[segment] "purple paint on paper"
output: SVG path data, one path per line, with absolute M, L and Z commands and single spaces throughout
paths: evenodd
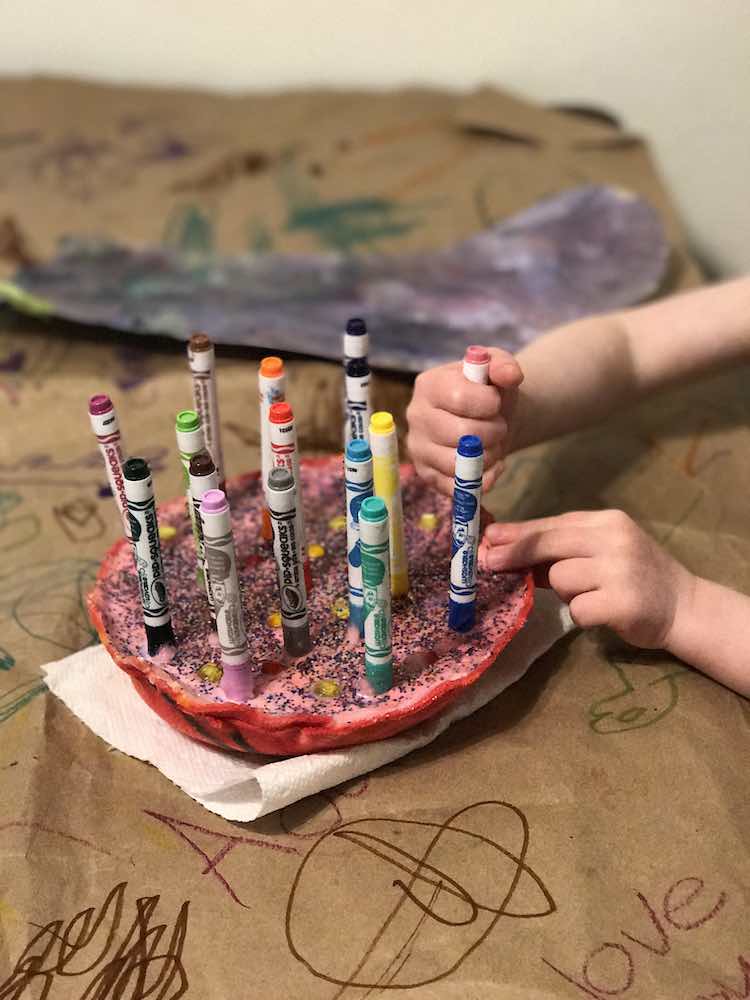
M 23 369 L 26 359 L 26 353 L 22 350 L 16 350 L 0 361 L 0 372 L 11 373 L 18 373 Z
M 69 319 L 145 334 L 166 334 L 185 341 L 198 328 L 218 343 L 247 345 L 338 359 L 343 326 L 351 315 L 365 315 L 371 334 L 371 364 L 412 373 L 462 355 L 466 346 L 478 342 L 515 351 L 552 326 L 583 316 L 629 306 L 656 292 L 665 272 L 669 250 L 663 226 L 647 202 L 622 190 L 600 186 L 587 186 L 562 192 L 449 248 L 407 255 L 250 255 L 196 260 L 166 248 L 135 251 L 124 246 L 67 241 L 54 261 L 20 270 L 16 281 L 22 288 L 50 302 L 57 313 Z

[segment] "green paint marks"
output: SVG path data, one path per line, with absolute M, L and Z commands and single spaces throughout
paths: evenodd
M 422 222 L 412 209 L 385 198 L 373 197 L 362 197 L 324 201 L 308 178 L 299 171 L 293 151 L 288 151 L 281 156 L 276 176 L 287 205 L 287 218 L 285 227 L 287 231 L 310 231 L 325 249 L 348 253 L 360 247 L 372 249 L 378 240 L 405 235 Z
M 54 312 L 52 304 L 26 291 L 21 287 L 10 282 L 0 281 L 0 299 L 19 311 L 38 317 L 48 316 Z
M 624 662 L 625 657 L 616 661 L 610 658 L 608 664 L 617 676 L 619 687 L 617 691 L 593 703 L 588 710 L 589 726 L 593 732 L 603 735 L 622 732 L 651 726 L 665 718 L 677 705 L 679 698 L 678 678 L 690 672 L 687 668 L 675 665 L 674 660 L 660 665 L 656 660 L 664 655 L 640 651 L 632 654 L 632 658 Z
M 252 218 L 248 225 L 248 249 L 252 252 L 258 254 L 263 254 L 272 252 L 274 247 L 273 235 L 265 223 L 260 218 Z
M 0 697 L 0 724 L 7 721 L 39 695 L 47 690 L 46 684 L 39 679 L 32 679 L 21 683 Z
M 0 648 L 0 671 L 9 671 L 15 664 L 15 659 L 10 653 L 1 647 Z
M 211 255 L 214 250 L 214 223 L 211 215 L 195 203 L 176 207 L 170 214 L 167 220 L 163 236 L 163 243 L 189 256 L 204 258 Z

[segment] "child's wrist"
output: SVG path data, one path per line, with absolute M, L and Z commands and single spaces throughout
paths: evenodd
M 673 620 L 665 638 L 664 649 L 679 658 L 691 662 L 697 635 L 701 627 L 701 608 L 704 602 L 704 590 L 707 582 L 682 567 L 684 575 L 680 583 Z

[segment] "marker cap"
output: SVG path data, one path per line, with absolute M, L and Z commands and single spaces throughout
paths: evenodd
M 89 413 L 92 415 L 100 415 L 113 410 L 113 404 L 109 396 L 105 394 L 96 394 L 89 399 Z
M 178 413 L 176 417 L 176 431 L 183 433 L 189 433 L 199 430 L 201 426 L 200 416 L 193 410 L 183 410 Z
M 483 453 L 483 447 L 481 439 L 475 435 L 464 435 L 459 440 L 457 450 L 459 455 L 466 457 L 480 457 Z
M 138 481 L 147 479 L 151 474 L 148 462 L 142 458 L 129 458 L 123 465 L 122 470 L 124 478 L 131 481 Z
M 278 467 L 269 472 L 268 483 L 268 489 L 275 491 L 285 491 L 291 488 L 294 484 L 294 478 L 292 473 L 289 469 Z
M 284 424 L 288 423 L 294 419 L 292 408 L 287 402 L 278 402 L 272 404 L 269 410 L 269 419 L 272 423 L 279 424 Z
M 392 414 L 383 411 L 372 414 L 370 422 L 370 434 L 385 435 L 392 433 L 395 429 L 395 422 Z
M 387 506 L 382 498 L 373 496 L 365 499 L 360 506 L 359 515 L 360 520 L 364 520 L 371 523 L 377 523 L 383 521 L 387 516 Z
M 213 346 L 211 341 L 204 333 L 198 332 L 191 336 L 189 343 L 189 349 L 193 352 L 209 351 Z
M 367 441 L 363 439 L 355 439 L 348 444 L 346 450 L 346 458 L 351 461 L 356 462 L 362 462 L 369 461 L 372 457 L 371 449 Z
M 477 345 L 472 345 L 467 348 L 464 358 L 465 361 L 471 364 L 477 364 L 477 365 L 489 363 L 490 359 L 489 351 L 485 347 Z
M 208 490 L 203 496 L 201 503 L 201 512 L 205 514 L 216 514 L 221 513 L 229 507 L 225 493 L 221 490 Z
M 198 477 L 207 476 L 215 471 L 215 465 L 210 455 L 207 451 L 202 451 L 190 458 L 189 467 L 189 473 L 194 476 Z
M 367 334 L 367 329 L 364 319 L 357 317 L 355 317 L 348 320 L 346 326 L 346 333 L 351 336 L 359 336 Z
M 259 371 L 262 376 L 270 378 L 277 377 L 283 374 L 284 370 L 284 364 L 281 358 L 274 356 L 270 356 L 262 359 Z

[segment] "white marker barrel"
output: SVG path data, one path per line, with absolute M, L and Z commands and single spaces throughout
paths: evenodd
M 268 477 L 273 466 L 270 438 L 269 422 L 268 418 L 271 405 L 285 400 L 286 392 L 286 377 L 283 362 L 280 358 L 272 356 L 262 359 L 258 374 L 259 404 L 260 433 L 261 443 L 261 470 L 263 489 L 267 489 Z M 269 524 L 264 531 L 264 537 L 270 539 Z
M 311 647 L 307 606 L 307 598 L 303 566 L 299 556 L 299 515 L 295 484 L 292 472 L 285 468 L 276 468 L 269 474 L 267 495 L 273 532 L 274 552 L 278 574 L 281 615 L 285 649 L 290 656 L 297 657 L 309 652 Z
M 389 518 L 387 506 L 381 497 L 371 497 L 364 500 L 360 509 L 359 518 L 364 600 L 365 667 L 367 677 L 375 692 L 379 694 L 388 690 L 392 685 L 391 595 L 389 547 Z
M 209 574 L 205 564 L 205 544 L 200 509 L 202 499 L 206 492 L 218 489 L 218 475 L 213 460 L 208 452 L 204 450 L 191 458 L 189 468 L 189 478 L 191 502 L 194 510 L 199 534 L 198 543 L 198 557 L 201 563 L 209 610 L 212 619 L 215 623 L 216 616 Z
M 306 586 L 309 592 L 312 584 L 307 547 L 305 525 L 303 496 L 301 485 L 299 462 L 294 416 L 291 406 L 284 401 L 272 405 L 269 412 L 269 426 L 273 468 L 286 468 L 293 474 L 296 491 L 299 555 L 304 568 Z
M 357 440 L 349 443 L 344 459 L 347 529 L 347 555 L 350 622 L 363 633 L 363 600 L 359 519 L 359 512 L 362 502 L 373 494 L 373 467 L 371 449 L 365 440 Z
M 448 624 L 453 631 L 465 632 L 473 627 L 475 620 L 477 550 L 479 541 L 483 464 L 483 449 L 481 439 L 473 434 L 460 437 L 456 454 L 455 468 Z
M 203 496 L 200 507 L 206 558 L 206 566 L 209 574 L 216 615 L 216 625 L 223 669 L 222 687 L 229 698 L 244 700 L 252 696 L 253 683 L 246 632 L 229 507 L 226 496 L 222 490 L 209 490 Z
M 192 501 L 192 495 L 190 489 L 189 465 L 192 458 L 199 453 L 205 450 L 204 434 L 199 416 L 195 410 L 183 410 L 177 414 L 175 427 L 179 456 L 183 471 L 183 477 L 185 488 L 188 513 L 190 517 L 198 562 L 197 576 L 199 583 L 203 584 L 204 577 L 203 570 L 203 557 L 202 534 L 199 515 L 197 515 Z
M 463 374 L 466 379 L 474 383 L 485 384 L 489 384 L 489 370 L 490 356 L 488 350 L 484 347 L 477 345 L 471 345 L 466 351 L 463 362 Z
M 157 517 L 152 479 L 148 463 L 140 458 L 131 458 L 124 463 L 123 472 L 130 524 L 131 538 L 146 632 L 149 655 L 154 655 L 161 646 L 175 642 L 172 628 L 165 574 L 161 552 Z
M 346 372 L 349 362 L 353 360 L 367 359 L 369 348 L 369 337 L 364 320 L 358 317 L 348 319 L 342 341 L 344 376 L 344 383 L 342 395 L 342 405 L 344 416 L 344 426 L 343 433 L 344 447 L 352 439 L 350 433 L 350 422 L 348 406 L 348 390 Z
M 204 432 L 206 447 L 213 459 L 219 475 L 219 481 L 223 484 L 225 480 L 225 472 L 220 435 L 220 424 L 215 369 L 215 354 L 212 342 L 203 334 L 199 333 L 192 336 L 188 345 L 188 358 L 192 378 L 195 409 L 199 415 Z
M 91 426 L 97 440 L 104 462 L 110 488 L 120 513 L 126 538 L 130 539 L 130 526 L 128 516 L 128 508 L 122 471 L 123 459 L 123 444 L 117 416 L 111 399 L 107 395 L 99 394 L 91 397 L 89 401 L 89 411 Z
M 345 370 L 346 406 L 346 444 L 353 440 L 363 439 L 369 441 L 369 423 L 371 415 L 370 402 L 370 370 L 365 358 L 351 359 L 347 364 Z

